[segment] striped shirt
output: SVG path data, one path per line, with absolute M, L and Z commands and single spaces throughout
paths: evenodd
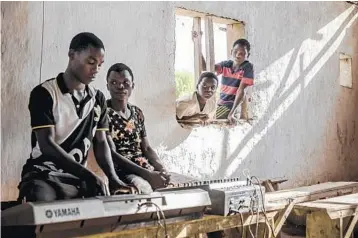
M 220 98 L 217 105 L 223 105 L 227 106 L 231 108 L 233 105 L 236 95 L 236 94 L 241 82 L 242 82 L 248 85 L 253 85 L 253 81 L 254 75 L 253 65 L 248 61 L 244 61 L 238 68 L 233 71 L 232 67 L 234 62 L 231 60 L 223 61 L 216 65 L 216 72 L 218 75 L 222 75 L 221 85 L 220 92 Z

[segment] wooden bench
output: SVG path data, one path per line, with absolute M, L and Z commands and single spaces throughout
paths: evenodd
M 306 219 L 306 237 L 309 238 L 338 237 L 343 238 L 347 238 L 351 237 L 353 230 L 357 223 L 358 219 L 358 193 L 352 194 L 337 197 L 308 202 L 300 203 L 295 205 L 293 208 L 307 214 Z
M 287 207 L 281 211 L 278 215 L 279 217 L 275 219 L 275 236 L 278 235 L 282 227 L 286 221 L 286 219 L 293 223 L 297 225 L 306 225 L 306 217 L 302 214 L 293 209 L 295 205 L 299 203 L 313 201 L 326 198 L 349 194 L 356 193 L 358 192 L 358 182 L 328 182 L 326 183 L 318 184 L 290 189 L 282 190 L 271 192 L 266 193 L 265 199 L 267 206 L 277 203 L 283 204 Z
M 268 192 L 272 192 L 280 190 L 279 189 L 279 184 L 283 183 L 284 182 L 288 181 L 288 179 L 281 177 L 277 177 L 275 178 L 265 179 L 261 179 L 261 186 L 264 186 L 265 188 L 266 193 Z M 256 182 L 255 184 L 257 184 Z
M 265 200 L 270 203 L 278 202 L 288 204 L 292 201 L 296 203 L 311 201 L 344 195 L 350 194 L 358 192 L 358 182 L 327 182 L 325 183 L 317 184 L 309 186 L 299 187 L 291 189 L 281 190 L 273 192 L 266 193 Z

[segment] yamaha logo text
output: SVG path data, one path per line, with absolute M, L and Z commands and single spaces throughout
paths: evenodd
M 45 214 L 47 218 L 51 218 L 53 217 L 57 218 L 64 217 L 72 216 L 76 216 L 80 215 L 80 211 L 78 207 L 73 207 L 75 208 L 67 208 L 53 209 L 49 209 L 45 211 Z

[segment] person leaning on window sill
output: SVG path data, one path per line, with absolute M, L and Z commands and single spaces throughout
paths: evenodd
M 214 73 L 210 72 L 203 72 L 199 77 L 198 82 L 196 86 L 196 90 L 192 93 L 185 95 L 181 97 L 176 100 L 176 116 L 177 120 L 181 121 L 185 121 L 194 123 L 196 122 L 202 125 L 207 125 L 210 121 L 215 119 L 216 113 L 216 100 L 215 95 L 218 85 L 218 78 Z

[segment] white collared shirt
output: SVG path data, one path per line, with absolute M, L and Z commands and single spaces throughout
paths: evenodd
M 193 93 L 185 95 L 181 97 L 176 100 L 176 114 L 178 118 L 178 119 L 182 119 L 185 116 L 191 116 L 199 113 L 202 114 L 207 114 L 209 117 L 209 119 L 215 119 L 217 103 L 216 99 L 214 94 L 209 100 L 208 99 L 202 111 L 200 111 L 200 106 L 199 102 L 197 98 L 197 91 L 193 92 Z

